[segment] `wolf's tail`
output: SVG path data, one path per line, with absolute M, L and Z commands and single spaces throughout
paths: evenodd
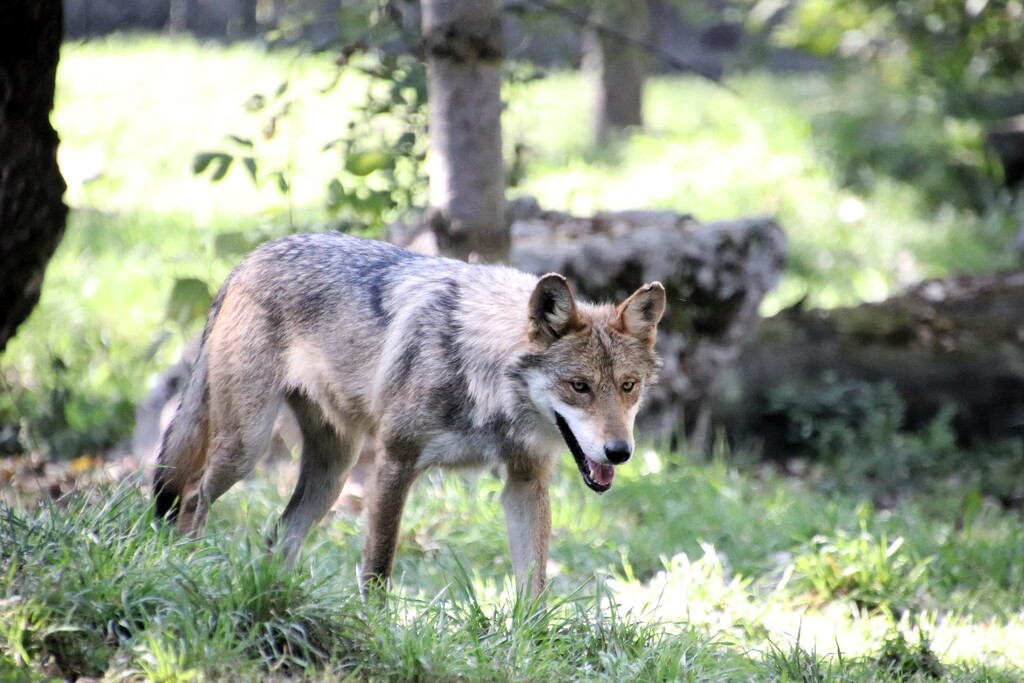
M 211 307 L 203 334 L 199 353 L 183 392 L 178 409 L 162 437 L 153 484 L 154 510 L 157 519 L 173 520 L 177 517 L 186 485 L 199 477 L 205 468 L 209 443 L 209 415 L 208 338 L 228 286 L 226 281 Z
M 185 388 L 177 411 L 162 437 L 153 484 L 155 516 L 159 519 L 174 520 L 177 516 L 186 484 L 197 476 L 205 467 L 208 447 L 209 429 L 208 404 L 209 388 L 207 374 L 207 351 L 204 345 L 201 349 Z

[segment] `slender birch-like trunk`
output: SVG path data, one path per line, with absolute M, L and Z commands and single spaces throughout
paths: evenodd
M 496 0 L 424 0 L 422 4 L 424 49 L 427 68 L 429 144 L 428 172 L 430 180 L 428 222 L 435 233 L 441 253 L 463 259 L 490 262 L 507 261 L 510 244 L 509 223 L 505 203 L 505 182 L 502 155 L 501 120 L 502 107 L 501 94 L 503 47 L 500 17 Z

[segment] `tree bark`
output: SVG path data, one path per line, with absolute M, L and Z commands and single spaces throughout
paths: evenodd
M 58 168 L 56 155 L 59 139 L 49 120 L 54 101 L 56 72 L 63 33 L 63 8 L 61 0 L 8 0 L 0 14 L 0 265 L 0 353 L 38 301 L 45 269 L 64 232 L 68 210 L 62 199 L 66 186 Z
M 500 94 L 503 47 L 500 17 L 496 0 L 425 0 L 422 4 L 424 49 L 427 68 L 429 145 L 428 171 L 430 179 L 428 222 L 435 233 L 441 253 L 463 259 L 495 262 L 507 260 L 510 240 L 504 193 L 505 188 L 500 120 L 502 109 Z
M 1024 434 L 1024 270 L 928 281 L 903 294 L 878 303 L 830 310 L 806 310 L 798 305 L 762 321 L 756 333 L 748 341 L 725 384 L 730 390 L 720 398 L 716 416 L 726 425 L 730 437 L 740 442 L 752 438 L 763 443 L 765 456 L 777 460 L 794 454 L 794 444 L 787 441 L 788 425 L 771 407 L 771 393 L 785 384 L 807 393 L 819 388 L 826 373 L 841 381 L 890 382 L 906 405 L 904 428 L 912 431 L 927 425 L 947 405 L 957 410 L 951 424 L 963 446 Z
M 646 0 L 627 3 L 608 1 L 598 2 L 589 17 L 591 25 L 583 33 L 583 68 L 590 76 L 595 94 L 594 119 L 595 142 L 602 145 L 629 128 L 643 126 L 642 99 L 647 69 L 647 58 L 643 51 L 635 46 L 624 42 L 620 36 L 602 31 L 601 27 L 613 28 L 614 32 L 636 40 L 647 41 L 651 32 L 650 15 Z

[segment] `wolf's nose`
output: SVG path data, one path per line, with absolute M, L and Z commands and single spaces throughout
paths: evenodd
M 619 464 L 628 460 L 631 455 L 631 447 L 625 440 L 613 440 L 605 444 L 604 448 L 605 454 L 609 461 L 614 464 Z

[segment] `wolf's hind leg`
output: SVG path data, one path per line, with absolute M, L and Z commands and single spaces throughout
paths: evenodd
M 228 490 L 251 473 L 260 459 L 267 451 L 272 434 L 273 425 L 281 404 L 282 397 L 259 393 L 253 393 L 259 399 L 245 404 L 232 403 L 226 399 L 212 417 L 209 461 L 194 496 L 184 501 L 183 508 L 187 522 L 179 525 L 179 529 L 196 537 L 202 534 L 211 505 Z
M 300 471 L 296 487 L 279 523 L 284 529 L 282 547 L 286 561 L 294 563 L 311 528 L 323 519 L 339 496 L 346 477 L 357 457 L 363 438 L 361 434 L 339 434 L 332 425 L 328 423 L 319 407 L 302 394 L 293 394 L 288 401 L 295 414 L 303 436 L 303 446 L 300 464 Z

